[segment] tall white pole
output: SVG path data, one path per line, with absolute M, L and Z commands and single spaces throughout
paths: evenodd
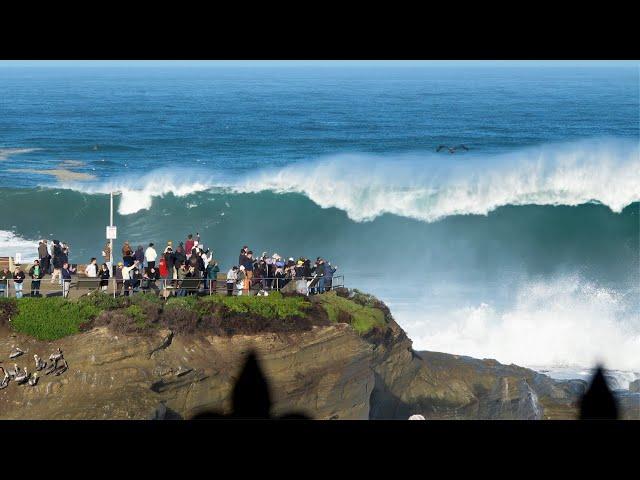
M 110 258 L 112 267 L 109 273 L 110 277 L 115 277 L 115 270 L 114 266 L 115 264 L 114 260 L 113 239 L 110 237 L 109 241 L 111 253 L 110 251 Z M 113 227 L 113 192 L 110 192 L 110 226 Z M 113 278 L 114 286 L 114 299 L 116 295 L 116 283 L 115 278 Z

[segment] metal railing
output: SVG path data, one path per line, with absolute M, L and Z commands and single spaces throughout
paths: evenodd
M 154 292 L 166 296 L 176 295 L 181 296 L 191 293 L 214 295 L 221 293 L 226 295 L 230 291 L 236 296 L 240 290 L 243 295 L 255 295 L 261 290 L 268 292 L 281 290 L 291 283 L 305 281 L 303 285 L 297 284 L 295 289 L 298 293 L 309 294 L 320 293 L 338 288 L 344 288 L 344 275 L 335 275 L 331 277 L 251 277 L 249 286 L 246 279 L 242 289 L 237 289 L 237 282 L 231 282 L 232 288 L 224 278 L 209 279 L 205 278 L 189 277 L 182 279 L 161 278 L 156 280 L 140 279 L 121 280 L 114 277 L 109 278 L 107 287 L 99 286 L 99 277 L 79 277 L 69 280 L 63 280 L 58 278 L 52 283 L 50 277 L 38 280 L 25 278 L 22 282 L 17 283 L 23 286 L 16 291 L 16 282 L 12 279 L 0 280 L 0 298 L 14 296 L 19 292 L 24 296 L 30 296 L 33 291 L 41 292 L 39 296 L 45 296 L 52 293 L 67 297 L 72 288 L 79 289 L 86 289 L 90 291 L 100 290 L 111 293 L 115 296 Z M 39 288 L 34 288 L 33 282 L 40 282 Z M 85 283 L 93 286 L 84 286 Z

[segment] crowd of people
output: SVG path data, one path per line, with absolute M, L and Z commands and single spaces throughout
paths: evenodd
M 99 265 L 96 257 L 92 257 L 83 272 L 86 277 L 99 279 L 100 290 L 108 291 L 110 278 L 115 278 L 115 294 L 127 296 L 137 291 L 152 291 L 156 294 L 183 296 L 205 291 L 211 294 L 218 293 L 218 277 L 220 267 L 212 252 L 201 243 L 200 234 L 188 235 L 185 241 L 174 247 L 173 241 L 169 241 L 159 255 L 153 242 L 145 248 L 139 244 L 135 250 L 127 240 L 122 247 L 122 259 L 114 265 L 110 242 L 105 243 L 102 252 L 103 262 Z M 259 295 L 268 295 L 270 291 L 283 289 L 289 282 L 295 281 L 295 291 L 305 294 L 321 293 L 332 288 L 333 277 L 337 268 L 318 256 L 314 262 L 304 257 L 283 259 L 276 253 L 269 255 L 265 251 L 258 257 L 245 245 L 241 249 L 237 265 L 233 265 L 228 271 L 225 278 L 226 289 L 220 288 L 228 295 L 249 295 L 253 290 Z M 46 274 L 51 273 L 50 283 L 58 281 L 62 288 L 64 297 L 68 297 L 71 278 L 76 271 L 69 263 L 69 245 L 54 239 L 50 248 L 47 240 L 41 240 L 38 249 L 39 259 L 35 260 L 26 274 L 18 265 L 12 273 L 5 269 L 0 274 L 0 296 L 4 295 L 8 284 L 7 280 L 13 280 L 17 298 L 23 297 L 22 286 L 27 274 L 31 277 L 31 296 L 40 296 L 40 281 Z

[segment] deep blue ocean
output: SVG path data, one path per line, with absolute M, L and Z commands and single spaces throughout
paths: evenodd
M 640 202 L 640 87 L 638 63 L 464 63 L 285 63 L 163 64 L 22 65 L 0 62 L 0 254 L 33 256 L 39 238 L 56 238 L 70 242 L 72 260 L 80 264 L 101 253 L 109 212 L 108 191 L 122 192 L 116 197 L 117 251 L 125 240 L 138 244 L 184 241 L 188 233 L 198 233 L 227 270 L 245 243 L 258 253 L 328 258 L 345 276 L 345 284 L 380 295 L 413 340 L 415 348 L 494 358 L 525 365 L 586 366 L 602 359 L 613 368 L 640 371 Z M 435 152 L 439 145 L 462 145 L 470 150 Z

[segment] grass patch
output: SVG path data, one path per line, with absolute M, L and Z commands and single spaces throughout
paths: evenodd
M 304 317 L 312 304 L 303 296 L 284 296 L 278 292 L 272 292 L 267 297 L 255 296 L 236 296 L 232 297 L 215 295 L 213 296 L 204 297 L 202 303 L 206 305 L 207 303 L 222 306 L 225 310 L 231 314 L 239 314 L 267 319 L 285 319 L 295 317 Z
M 73 302 L 60 297 L 53 297 L 49 298 L 23 298 L 17 301 L 18 311 L 11 323 L 13 328 L 17 331 L 34 337 L 40 340 L 54 340 L 80 332 L 80 324 L 91 321 L 100 313 L 100 309 L 88 303 Z
M 348 323 L 361 335 L 365 334 L 377 327 L 384 327 L 386 323 L 384 312 L 378 308 L 371 306 L 360 304 L 338 295 L 332 291 L 315 297 L 314 300 L 318 302 L 325 310 L 331 322 L 343 322 Z
M 97 326 L 108 326 L 112 331 L 127 334 L 148 334 L 159 328 L 169 328 L 178 333 L 191 334 L 206 332 L 216 335 L 256 334 L 267 332 L 285 332 L 308 331 L 315 326 L 325 326 L 335 322 L 348 323 L 361 335 L 378 330 L 383 331 L 386 325 L 384 305 L 375 299 L 358 292 L 354 298 L 332 292 L 308 298 L 300 295 L 285 295 L 273 291 L 269 296 L 202 296 L 170 297 L 167 301 L 153 295 L 138 295 L 114 298 L 108 294 L 98 293 L 72 300 L 56 297 L 32 298 L 0 300 L 0 323 L 7 323 L 10 317 L 12 329 L 42 340 L 53 340 L 78 333 Z

